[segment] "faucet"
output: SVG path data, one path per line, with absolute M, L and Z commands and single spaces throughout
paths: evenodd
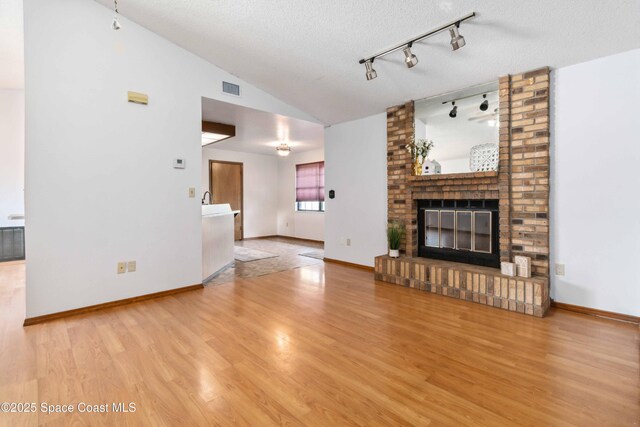
M 209 197 L 209 204 L 212 204 L 212 197 L 210 192 L 209 191 L 205 191 L 205 192 L 202 199 L 202 203 L 203 205 L 205 204 L 205 200 L 207 196 L 208 193 Z

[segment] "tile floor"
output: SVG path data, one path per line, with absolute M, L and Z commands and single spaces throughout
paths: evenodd
M 235 267 L 231 267 L 225 270 L 211 280 L 205 283 L 206 286 L 223 284 L 232 281 L 237 277 L 243 278 L 260 276 L 280 271 L 283 271 L 311 265 L 322 264 L 322 260 L 299 255 L 301 253 L 323 250 L 324 246 L 321 242 L 302 241 L 283 237 L 268 237 L 270 238 L 250 239 L 235 242 L 236 246 L 242 246 L 279 255 L 278 257 L 246 262 L 235 261 Z

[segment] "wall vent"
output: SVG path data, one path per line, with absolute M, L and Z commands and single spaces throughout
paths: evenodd
M 232 95 L 236 96 L 240 96 L 240 87 L 239 85 L 223 81 L 222 86 L 223 92 Z
M 25 227 L 5 227 L 0 229 L 0 262 L 5 261 L 21 260 L 25 259 L 24 228 Z

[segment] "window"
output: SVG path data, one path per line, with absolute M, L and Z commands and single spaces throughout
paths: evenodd
M 296 165 L 296 211 L 307 211 L 324 212 L 324 162 L 315 162 L 306 164 Z

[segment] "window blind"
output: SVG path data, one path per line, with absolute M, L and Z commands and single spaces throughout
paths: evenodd
M 296 202 L 307 202 L 309 201 L 324 202 L 324 162 L 317 162 L 313 163 L 296 165 Z

